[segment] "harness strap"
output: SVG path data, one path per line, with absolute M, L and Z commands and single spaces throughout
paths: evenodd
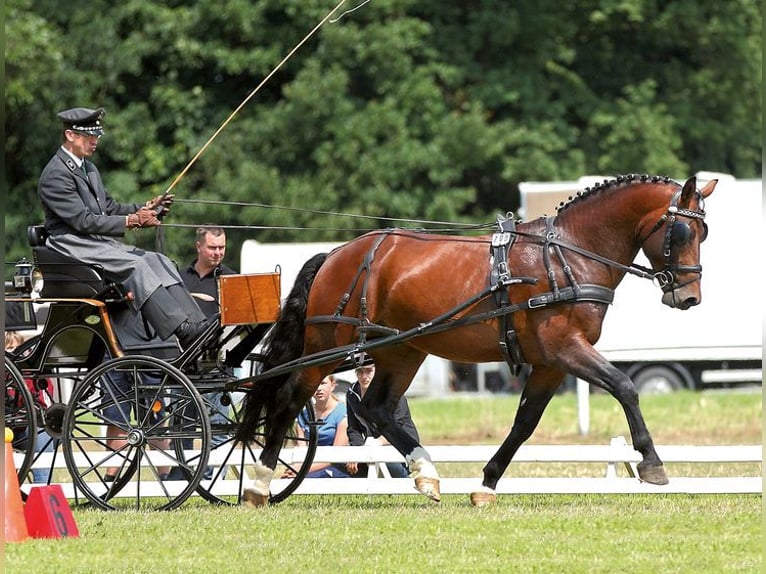
M 546 217 L 546 245 L 544 249 L 545 254 L 551 248 L 561 264 L 562 269 L 569 285 L 576 289 L 578 285 L 573 273 L 571 267 L 567 262 L 563 250 L 560 245 L 556 244 L 552 240 L 557 239 L 558 235 L 554 230 L 554 217 Z M 551 279 L 552 285 L 552 289 L 555 295 L 559 293 L 555 280 L 555 276 L 554 272 L 550 266 L 550 258 L 545 258 L 546 269 L 548 275 Z
M 560 289 L 557 295 L 552 292 L 548 292 L 531 298 L 523 302 L 506 306 L 483 313 L 461 318 L 450 322 L 447 328 L 453 328 L 500 317 L 520 311 L 541 308 L 560 303 L 591 302 L 607 304 L 612 304 L 614 297 L 614 290 L 600 285 L 590 284 L 585 284 L 577 287 L 565 287 Z
M 511 213 L 506 217 L 498 216 L 497 223 L 499 231 L 492 235 L 491 246 L 491 259 L 493 263 L 490 273 L 490 285 L 500 286 L 495 293 L 495 300 L 498 307 L 503 308 L 510 304 L 510 300 L 507 287 L 511 280 L 511 272 L 508 266 L 508 255 L 516 238 L 516 225 Z M 498 325 L 499 335 L 499 345 L 505 360 L 517 376 L 521 365 L 525 362 L 518 342 L 512 314 L 502 314 L 499 319 Z
M 347 324 L 355 326 L 361 331 L 372 332 L 379 332 L 388 335 L 396 335 L 400 333 L 400 330 L 382 325 L 370 323 L 368 319 L 362 319 L 355 317 L 339 315 L 317 315 L 312 317 L 306 318 L 305 324 L 338 323 Z
M 362 315 L 366 320 L 367 314 L 367 297 L 366 297 L 370 274 L 371 266 L 377 249 L 393 230 L 388 228 L 378 238 L 374 245 L 366 254 L 348 288 L 342 297 L 335 311 L 335 316 L 341 316 L 344 309 L 350 299 L 351 293 L 354 291 L 363 272 L 366 272 L 365 278 L 363 282 L 361 299 L 360 302 Z

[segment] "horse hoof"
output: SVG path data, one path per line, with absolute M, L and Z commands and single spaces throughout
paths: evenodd
M 497 497 L 495 491 L 478 491 L 470 493 L 470 501 L 473 506 L 478 507 L 483 507 L 493 505 L 496 501 Z
M 430 499 L 436 502 L 440 502 L 440 495 L 439 480 L 431 478 L 423 477 L 422 476 L 415 479 L 415 486 L 416 490 Z
M 660 485 L 665 485 L 669 483 L 669 481 L 664 469 L 663 465 L 655 465 L 642 467 L 639 463 L 638 470 L 639 478 L 643 481 L 651 484 Z
M 243 490 L 242 501 L 242 505 L 252 508 L 257 508 L 267 506 L 269 502 L 269 496 L 260 493 L 253 489 L 247 489 Z

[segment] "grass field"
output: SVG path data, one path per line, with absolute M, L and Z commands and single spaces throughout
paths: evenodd
M 80 509 L 73 510 L 81 535 L 78 539 L 40 540 L 5 545 L 6 572 L 151 573 L 389 572 L 650 573 L 753 573 L 762 571 L 762 496 L 751 495 L 504 495 L 493 508 L 473 509 L 465 496 L 446 496 L 438 506 L 419 496 L 294 496 L 277 506 L 255 511 L 242 508 L 214 507 L 194 498 L 177 511 L 166 513 L 105 512 Z M 644 414 L 658 444 L 759 444 L 762 437 L 761 394 L 717 393 L 680 393 L 669 396 L 641 398 Z M 518 397 L 504 396 L 485 399 L 411 400 L 411 407 L 425 443 L 497 443 L 508 430 Z M 606 443 L 613 435 L 628 435 L 624 417 L 611 397 L 593 395 L 590 434 L 584 438 L 577 433 L 575 396 L 563 395 L 554 399 L 531 443 L 546 444 Z

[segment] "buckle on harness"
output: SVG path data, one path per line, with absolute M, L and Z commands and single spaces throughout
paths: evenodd
M 506 261 L 501 261 L 497 263 L 498 283 L 499 284 L 503 285 L 508 283 L 510 279 L 509 271 L 508 266 Z
M 544 295 L 536 297 L 529 298 L 527 304 L 529 309 L 544 307 L 548 304 L 548 298 Z

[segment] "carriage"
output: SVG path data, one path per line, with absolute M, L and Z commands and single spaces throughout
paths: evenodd
M 364 414 L 406 459 L 416 489 L 434 501 L 440 500 L 439 476 L 424 448 L 398 429 L 391 414 L 428 353 L 463 362 L 507 361 L 512 367 L 531 365 L 514 424 L 506 440 L 485 467 L 483 482 L 470 498 L 476 506 L 494 502 L 494 488 L 520 445 L 532 434 L 544 410 L 568 373 L 612 393 L 626 413 L 634 448 L 644 456 L 638 467 L 640 479 L 660 485 L 668 481 L 638 406 L 638 395 L 630 380 L 592 349 L 616 287 L 627 272 L 654 281 L 661 290 L 663 304 L 683 310 L 701 303 L 699 248 L 706 235 L 704 200 L 715 189 L 715 179 L 699 190 L 694 176 L 681 184 L 665 177 L 627 175 L 594 185 L 561 205 L 558 214 L 523 223 L 501 216 L 493 233 L 467 237 L 398 229 L 374 231 L 306 262 L 281 306 L 278 275 L 234 276 L 232 285 L 221 284 L 221 318 L 182 353 L 175 344 L 154 341 L 126 305 L 132 295 L 104 282 L 99 273 L 48 251 L 38 227 L 29 232 L 35 263 L 43 278 L 42 299 L 51 305 L 42 331 L 6 357 L 6 405 L 11 386 L 22 396 L 26 379 L 50 394 L 49 405 L 23 396 L 14 425 L 41 428 L 61 447 L 72 482 L 72 497 L 82 496 L 99 508 L 176 508 L 195 492 L 212 502 L 259 506 L 280 501 L 296 490 L 312 462 L 317 440 L 314 425 L 306 437 L 296 431 L 295 421 L 302 410 L 316 424 L 310 398 L 323 377 L 369 355 L 376 364 L 376 376 L 363 401 Z M 13 280 L 24 296 L 5 299 L 21 308 L 22 319 L 30 318 L 36 271 L 27 263 Z M 632 262 L 640 249 L 648 256 L 650 269 Z M 45 456 L 39 445 L 27 444 L 25 452 Z M 22 412 L 32 403 L 34 415 Z
M 237 400 L 245 391 L 234 374 L 257 368 L 256 348 L 279 314 L 279 272 L 221 277 L 221 321 L 204 332 L 192 346 L 182 352 L 175 339 L 162 342 L 129 306 L 131 295 L 122 286 L 105 281 L 99 269 L 79 263 L 46 247 L 44 227 L 34 225 L 27 230 L 34 261 L 18 261 L 11 283 L 6 282 L 6 331 L 32 332 L 21 345 L 5 353 L 6 404 L 5 422 L 15 433 L 16 466 L 24 497 L 32 486 L 31 477 L 42 483 L 61 482 L 68 496 L 105 509 L 124 507 L 174 509 L 195 492 L 213 503 L 238 504 L 242 484 L 259 453 L 259 438 L 244 445 L 234 440 L 240 410 Z M 292 435 L 285 438 L 284 475 L 289 476 L 274 493 L 271 502 L 279 502 L 295 490 L 310 466 L 316 446 L 316 431 Z M 303 416 L 311 423 L 315 422 L 313 406 L 309 403 Z M 68 475 L 61 470 L 60 457 L 65 460 Z

